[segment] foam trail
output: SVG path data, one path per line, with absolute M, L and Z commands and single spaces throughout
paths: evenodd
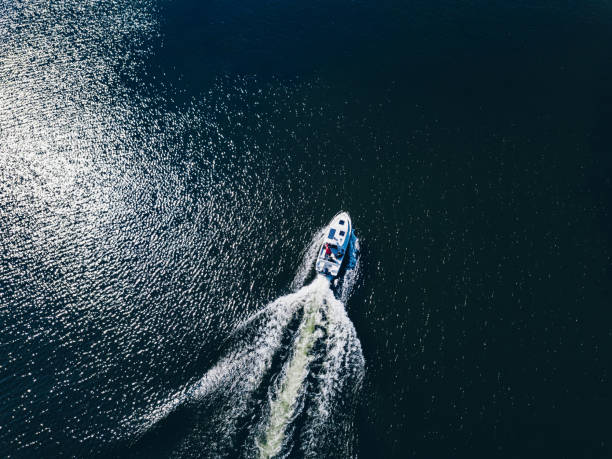
M 343 303 L 339 301 L 329 301 L 327 311 L 325 348 L 322 352 L 321 368 L 317 375 L 317 389 L 314 393 L 307 416 L 309 420 L 300 439 L 304 453 L 313 457 L 324 457 L 331 451 L 342 451 L 342 457 L 351 457 L 354 438 L 353 421 L 359 393 L 364 375 L 365 364 L 361 347 L 354 326 L 348 317 Z
M 269 420 L 262 440 L 257 442 L 260 452 L 260 458 L 270 458 L 276 456 L 280 451 L 283 444 L 286 428 L 293 417 L 300 393 L 303 389 L 304 381 L 308 372 L 308 367 L 313 358 L 311 351 L 317 339 L 322 337 L 322 332 L 315 327 L 322 324 L 321 310 L 319 308 L 324 302 L 324 297 L 329 288 L 327 279 L 320 276 L 313 282 L 310 292 L 311 297 L 305 306 L 304 317 L 297 333 L 291 358 L 283 369 L 281 376 L 281 384 L 270 405 Z
M 364 372 L 364 362 L 360 344 L 354 328 L 347 315 L 344 304 L 355 284 L 359 272 L 358 241 L 352 234 L 349 268 L 337 291 L 340 300 L 334 295 L 326 279 L 318 275 L 310 285 L 302 286 L 310 274 L 324 231 L 318 231 L 304 253 L 304 257 L 292 286 L 298 291 L 278 298 L 241 325 L 228 339 L 224 357 L 199 380 L 171 395 L 165 402 L 141 418 L 139 423 L 145 434 L 179 408 L 189 407 L 195 420 L 173 450 L 173 456 L 192 456 L 194 451 L 202 451 L 199 455 L 207 457 L 286 457 L 294 449 L 304 456 L 315 457 L 323 455 L 331 446 L 341 457 L 351 456 L 355 438 L 353 426 L 354 412 Z

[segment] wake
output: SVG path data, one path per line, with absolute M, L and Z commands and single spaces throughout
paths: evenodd
M 275 300 L 240 326 L 228 340 L 227 349 L 220 361 L 196 383 L 175 394 L 141 419 L 141 427 L 145 432 L 181 406 L 194 405 L 198 414 L 189 432 L 179 442 L 173 453 L 178 456 L 197 454 L 204 457 L 235 456 L 268 458 L 288 456 L 292 452 L 309 457 L 352 457 L 355 441 L 353 421 L 364 372 L 364 361 L 361 346 L 344 306 L 359 274 L 358 241 L 353 235 L 348 270 L 334 295 L 326 278 L 318 276 L 304 287 L 323 235 L 320 230 L 304 253 L 303 260 L 292 285 L 296 291 Z

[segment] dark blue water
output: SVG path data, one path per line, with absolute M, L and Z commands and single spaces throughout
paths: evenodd
M 189 1 L 33 1 L 0 1 L 0 455 L 9 457 L 98 456 L 125 457 L 531 457 L 610 458 L 612 333 L 611 329 L 612 139 L 612 7 L 609 2 Z M 355 267 L 336 294 L 313 279 L 312 264 L 321 229 L 339 209 L 351 213 L 360 251 L 354 252 Z

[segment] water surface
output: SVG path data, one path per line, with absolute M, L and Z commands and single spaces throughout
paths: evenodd
M 291 455 L 383 457 L 606 457 L 610 455 L 610 233 L 612 86 L 612 10 L 608 2 L 421 2 L 143 1 L 36 1 L 0 3 L 0 450 L 13 457 L 86 456 L 161 457 Z M 360 241 L 359 276 L 337 300 L 313 281 L 307 267 L 319 231 L 339 209 L 350 212 Z

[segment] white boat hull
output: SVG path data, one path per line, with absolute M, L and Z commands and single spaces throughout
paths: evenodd
M 352 225 L 350 217 L 347 212 L 341 212 L 335 216 L 327 227 L 325 239 L 319 250 L 315 266 L 315 270 L 320 274 L 332 280 L 338 276 L 346 258 L 348 258 L 348 248 L 350 241 L 352 229 Z M 327 254 L 326 247 L 329 247 L 331 253 Z

